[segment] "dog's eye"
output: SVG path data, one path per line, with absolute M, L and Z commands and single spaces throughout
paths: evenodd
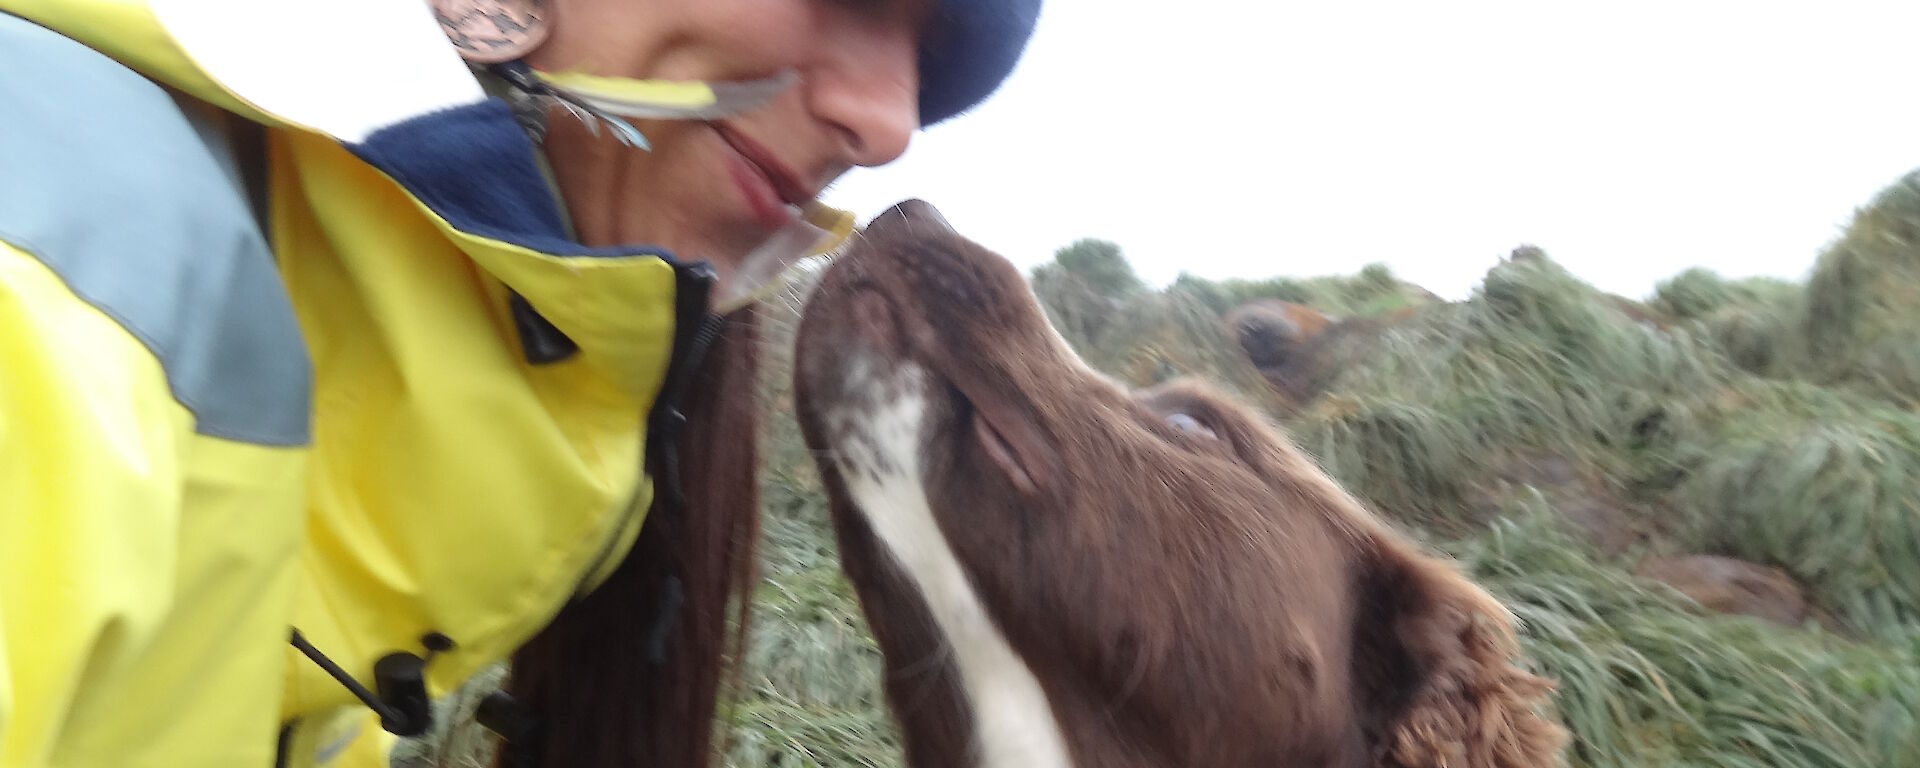
M 1168 413 L 1165 419 L 1167 424 L 1189 435 L 1211 439 L 1217 439 L 1215 432 L 1188 414 L 1179 412 Z

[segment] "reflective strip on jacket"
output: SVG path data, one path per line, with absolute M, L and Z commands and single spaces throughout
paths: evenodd
M 0 330 L 0 766 L 271 766 L 280 727 L 292 722 L 290 764 L 374 764 L 385 742 L 364 706 L 286 643 L 291 627 L 370 687 L 374 661 L 392 651 L 423 652 L 420 637 L 439 631 L 457 645 L 430 660 L 427 679 L 437 694 L 511 653 L 574 596 L 596 585 L 631 545 L 652 490 L 641 469 L 646 415 L 661 387 L 675 335 L 677 261 L 657 249 L 589 249 L 571 242 L 528 139 L 502 102 L 486 98 L 420 3 L 372 0 L 359 10 L 323 4 L 0 0 Z M 517 294 L 579 349 L 559 362 L 529 363 L 511 300 Z M 261 26 L 296 18 L 301 14 L 371 14 L 364 37 L 321 50 L 298 39 L 330 25 Z M 264 205 L 249 205 L 245 155 L 232 130 L 257 124 Z

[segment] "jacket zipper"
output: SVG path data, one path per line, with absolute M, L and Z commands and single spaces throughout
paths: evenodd
M 679 507 L 685 504 L 679 469 L 678 438 L 686 420 L 682 407 L 693 378 L 711 347 L 725 328 L 725 318 L 708 310 L 709 298 L 717 277 L 710 265 L 703 263 L 676 265 L 675 338 L 666 376 L 647 417 L 647 431 L 644 461 L 652 461 L 657 471 L 652 479 L 656 494 L 664 493 L 666 503 Z M 585 594 L 607 566 L 622 535 L 635 516 L 647 514 L 647 509 L 636 503 L 630 503 L 624 515 L 605 541 L 576 588 L 576 596 Z

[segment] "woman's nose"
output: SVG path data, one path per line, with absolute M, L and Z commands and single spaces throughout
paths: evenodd
M 919 85 L 916 35 L 905 25 L 858 25 L 835 36 L 835 52 L 806 76 L 810 110 L 836 132 L 846 161 L 855 166 L 885 165 L 903 154 L 919 124 L 918 98 Z

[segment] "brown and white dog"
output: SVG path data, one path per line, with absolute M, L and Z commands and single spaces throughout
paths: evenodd
M 909 200 L 876 219 L 822 279 L 801 322 L 795 375 L 802 426 L 826 479 L 844 563 L 885 657 L 887 697 L 904 733 L 909 763 L 919 768 L 1130 768 L 1136 766 L 1275 767 L 1538 768 L 1558 764 L 1566 734 L 1544 710 L 1552 685 L 1518 666 L 1511 616 L 1493 597 L 1377 520 L 1254 412 L 1195 383 L 1131 393 L 1083 365 L 1052 328 L 1013 265 L 954 232 L 931 206 Z

